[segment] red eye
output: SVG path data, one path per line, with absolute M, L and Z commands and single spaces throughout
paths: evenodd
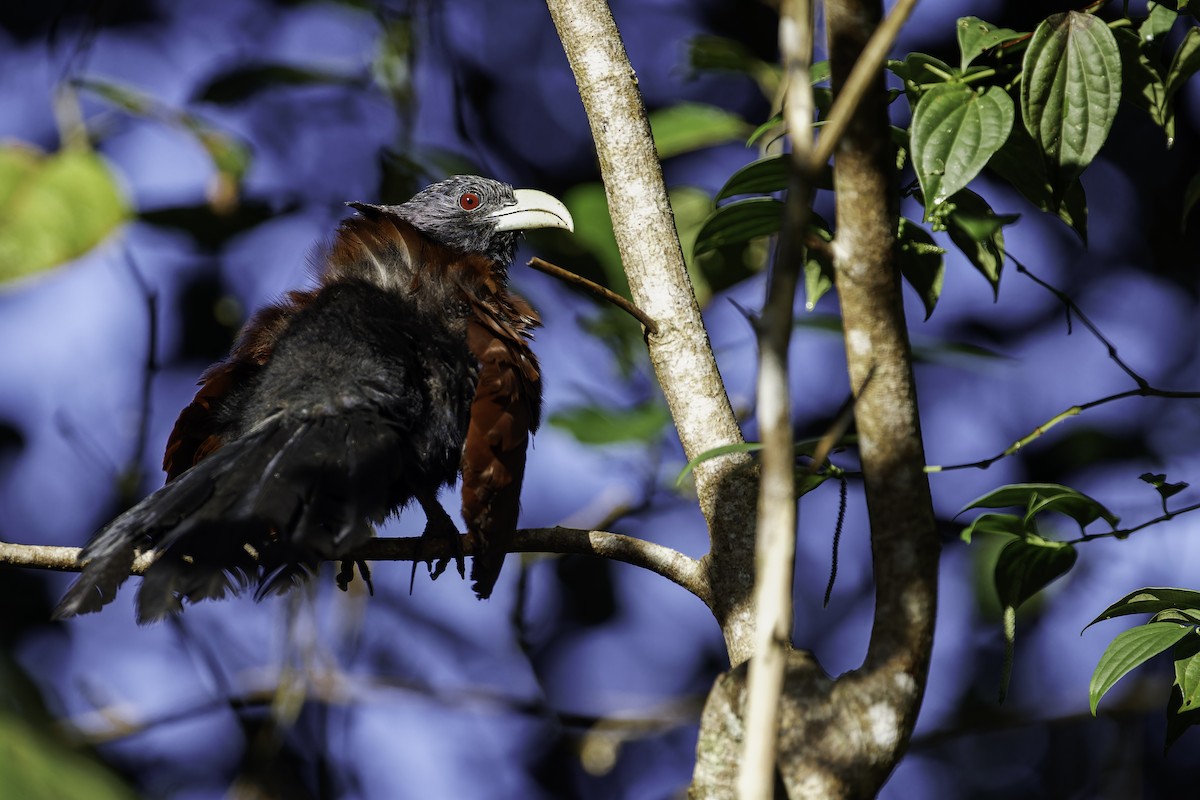
M 459 199 L 459 204 L 462 209 L 470 211 L 479 207 L 482 201 L 479 195 L 473 192 L 468 192 L 461 195 Z

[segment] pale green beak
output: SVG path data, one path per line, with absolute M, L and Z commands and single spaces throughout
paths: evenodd
M 513 192 L 516 203 L 490 214 L 489 218 L 496 220 L 496 231 L 520 231 L 544 228 L 558 228 L 573 232 L 573 220 L 565 205 L 556 198 L 544 192 L 530 189 L 515 189 Z

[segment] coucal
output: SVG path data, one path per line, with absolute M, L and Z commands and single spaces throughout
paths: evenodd
M 290 292 L 283 301 L 259 310 L 242 330 L 228 358 L 205 371 L 193 401 L 180 413 L 164 453 L 165 485 L 103 528 L 81 552 L 82 574 L 58 604 L 57 618 L 96 611 L 113 599 L 139 552 L 154 551 L 137 596 L 138 622 L 152 622 L 181 609 L 183 603 L 218 598 L 256 583 L 259 595 L 286 590 L 311 573 L 322 560 L 343 559 L 372 535 L 372 526 L 416 499 L 427 513 L 426 534 L 458 537 L 455 525 L 436 500 L 437 491 L 462 476 L 462 511 L 475 555 L 470 576 L 480 598 L 489 596 L 502 565 L 507 537 L 516 527 L 527 445 L 540 420 L 541 377 L 529 340 L 540 319 L 526 301 L 507 289 L 507 272 L 523 230 L 574 227 L 566 207 L 550 195 L 475 176 L 456 176 L 431 185 L 401 205 L 350 204 L 359 214 L 342 222 L 332 243 L 322 254 L 317 288 Z

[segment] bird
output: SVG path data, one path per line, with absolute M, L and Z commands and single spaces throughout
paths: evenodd
M 528 302 L 508 288 L 508 270 L 524 231 L 541 228 L 574 229 L 565 204 L 548 194 L 469 174 L 435 182 L 399 205 L 347 204 L 357 213 L 342 221 L 331 243 L 316 254 L 317 286 L 293 291 L 254 314 L 239 333 L 227 358 L 202 373 L 194 399 L 180 412 L 164 451 L 165 484 L 101 529 L 80 552 L 81 573 L 54 611 L 56 619 L 98 611 L 114 599 L 139 553 L 154 553 L 135 597 L 138 624 L 158 621 L 195 602 L 223 597 L 257 584 L 256 597 L 282 592 L 304 581 L 322 561 L 344 559 L 373 535 L 373 526 L 417 500 L 427 518 L 424 536 L 449 536 L 462 574 L 462 539 L 436 494 L 462 476 L 462 513 L 472 554 L 471 587 L 481 599 L 490 596 L 516 525 L 527 449 L 541 419 L 541 369 L 529 343 L 541 320 Z

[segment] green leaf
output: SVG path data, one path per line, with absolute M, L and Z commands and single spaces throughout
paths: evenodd
M 765 97 L 771 99 L 777 95 L 782 72 L 778 64 L 766 62 L 756 56 L 742 43 L 725 37 L 705 35 L 692 38 L 688 44 L 688 61 L 692 70 L 698 72 L 722 72 L 745 75 L 754 79 Z
M 1003 606 L 1017 609 L 1027 600 L 1050 583 L 1071 569 L 1077 559 L 1077 550 L 1069 543 L 1049 541 L 1032 535 L 1009 541 L 1000 553 L 995 569 L 995 584 L 999 600 Z
M 25 800 L 51 800 L 55 798 L 87 798 L 91 800 L 131 800 L 137 795 L 103 766 L 12 714 L 0 712 L 0 763 L 3 767 L 5 796 Z
M 1138 36 L 1147 45 L 1158 45 L 1173 26 L 1178 16 L 1177 11 L 1164 5 L 1152 1 L 1147 3 L 1148 14 L 1138 29 Z
M 1085 627 L 1089 627 L 1101 621 L 1131 614 L 1155 613 L 1171 609 L 1200 609 L 1200 592 L 1191 590 L 1165 587 L 1145 587 L 1130 593 L 1110 606 Z
M 1089 687 L 1090 709 L 1094 717 L 1099 702 L 1108 691 L 1125 675 L 1151 658 L 1174 646 L 1192 631 L 1190 627 L 1164 622 L 1157 622 L 1135 627 L 1116 636 L 1102 655 L 1092 676 Z
M 362 77 L 357 74 L 340 73 L 311 67 L 285 64 L 251 64 L 237 67 L 220 73 L 198 90 L 194 97 L 197 101 L 228 105 L 246 101 L 264 91 L 282 87 L 290 87 L 314 85 L 343 85 L 354 86 L 362 83 Z
M 1114 529 L 1120 520 L 1095 499 L 1066 486 L 1046 483 L 1029 483 L 1002 486 L 976 499 L 960 510 L 960 514 L 973 508 L 989 508 L 1022 507 L 1026 509 L 1025 519 L 1031 519 L 1037 514 L 1050 511 L 1061 513 L 1074 519 L 1082 528 L 1099 518 L 1104 518 Z
M 1194 27 L 1189 27 L 1168 68 L 1165 79 L 1166 87 L 1166 98 L 1168 103 L 1195 73 L 1200 69 L 1200 28 Z
M 1022 113 L 1025 125 L 1051 166 L 1051 178 L 1058 197 L 1092 160 L 1106 139 L 1118 109 L 1121 85 L 1121 61 L 1116 40 L 1104 21 L 1094 16 L 1073 11 L 1051 15 L 1035 31 L 1025 55 L 1021 91 Z
M 945 266 L 943 256 L 945 250 L 936 244 L 929 233 L 918 224 L 902 217 L 899 222 L 899 229 L 897 258 L 902 275 L 917 292 L 924 306 L 927 320 L 932 314 L 943 286 Z
M 965 70 L 973 60 L 984 52 L 1007 42 L 1019 39 L 1027 35 L 1007 28 L 999 28 L 977 17 L 970 16 L 957 19 L 957 37 L 962 56 L 961 67 Z
M 945 218 L 946 228 L 951 240 L 992 286 L 994 294 L 998 298 L 998 290 L 1005 254 L 1003 227 L 1015 223 L 1020 216 L 1016 214 L 997 215 L 982 197 L 968 189 L 963 189 L 951 197 L 948 202 L 954 207 Z
M 704 223 L 698 235 L 693 253 L 697 256 L 708 251 L 734 243 L 744 242 L 762 236 L 772 235 L 778 232 L 782 223 L 784 203 L 771 198 L 752 198 L 733 202 L 717 208 Z
M 1200 709 L 1200 635 L 1194 635 L 1183 638 L 1176 646 L 1174 652 L 1175 684 L 1180 690 L 1182 703 L 1176 713 L 1185 713 Z
M 959 77 L 959 71 L 937 58 L 924 53 L 914 52 L 907 55 L 903 61 L 889 60 L 886 67 L 904 81 L 907 90 L 911 96 L 920 91 L 923 84 L 944 82 Z
M 19 145 L 0 146 L 0 282 L 34 274 L 82 255 L 97 245 L 116 229 L 131 213 L 128 202 L 106 162 L 92 151 L 74 149 L 46 155 Z
M 1078 177 L 1070 182 L 1063 197 L 1056 197 L 1043 159 L 1030 135 L 1020 126 L 1014 126 L 1009 138 L 988 164 L 989 168 L 1015 188 L 1032 203 L 1042 210 L 1055 214 L 1078 234 L 1083 243 L 1087 244 L 1087 206 L 1084 191 Z
M 600 183 L 588 183 L 575 186 L 562 197 L 575 223 L 573 241 L 587 250 L 599 263 L 604 275 L 604 280 L 608 288 L 625 297 L 629 296 L 628 282 L 613 231 L 604 188 Z
M 1147 113 L 1156 124 L 1163 128 L 1168 138 L 1173 137 L 1174 118 L 1166 97 L 1166 88 L 1161 74 L 1145 51 L 1142 40 L 1130 29 L 1118 29 L 1114 33 L 1121 55 L 1124 87 L 1122 99 Z
M 804 267 L 805 311 L 812 312 L 820 298 L 834 287 L 834 266 L 824 253 L 810 248 L 807 253 L 807 257 Z M 818 215 L 814 213 L 809 233 L 827 243 L 832 243 L 833 235 L 828 228 L 828 223 Z
M 686 477 L 701 463 L 727 454 L 754 452 L 763 448 L 762 442 L 743 442 L 719 446 L 703 452 L 690 460 L 677 477 L 675 485 L 680 486 Z
M 768 194 L 785 190 L 788 184 L 789 176 L 788 155 L 774 155 L 751 162 L 733 174 L 714 198 L 716 202 L 736 195 L 753 194 Z
M 985 534 L 1018 537 L 1025 537 L 1031 534 L 1027 522 L 1023 517 L 1017 515 L 991 512 L 980 515 L 965 527 L 960 535 L 963 541 L 970 544 L 974 535 L 979 534 Z
M 665 160 L 675 156 L 733 141 L 739 141 L 746 136 L 748 126 L 738 115 L 712 105 L 692 103 L 684 103 L 651 112 L 649 118 L 659 158 Z
M 1182 698 L 1181 691 L 1178 685 L 1172 685 L 1166 708 L 1166 731 L 1164 739 L 1164 756 L 1169 751 L 1171 747 L 1189 728 L 1200 724 L 1200 710 L 1180 711 L 1182 704 Z
M 718 193 L 714 199 L 720 201 L 737 195 L 756 194 L 770 194 L 788 189 L 789 174 L 788 155 L 773 155 L 754 161 L 735 172 Z M 832 171 L 827 165 L 815 176 L 814 187 L 820 189 L 832 189 Z
M 625 442 L 650 442 L 658 438 L 671 418 L 666 406 L 658 402 L 650 402 L 627 409 L 620 409 L 597 406 L 583 406 L 571 408 L 551 415 L 549 419 L 550 424 L 569 433 L 582 443 L 595 445 Z
M 1188 488 L 1190 484 L 1186 482 L 1168 483 L 1165 474 L 1154 474 L 1146 472 L 1139 476 L 1139 479 L 1149 484 L 1155 488 L 1164 502 L 1164 506 L 1166 500 Z
M 761 138 L 768 133 L 780 128 L 780 135 L 782 135 L 782 126 L 783 120 L 782 113 L 777 113 L 759 126 L 751 133 L 746 142 L 746 147 L 751 147 Z
M 926 221 L 931 218 L 932 207 L 941 203 L 973 180 L 1007 139 L 1014 121 L 1014 108 L 1012 100 L 1001 88 L 993 86 L 981 94 L 965 84 L 949 83 L 933 87 L 922 95 L 914 111 L 911 129 L 911 145 L 913 164 L 926 199 Z

